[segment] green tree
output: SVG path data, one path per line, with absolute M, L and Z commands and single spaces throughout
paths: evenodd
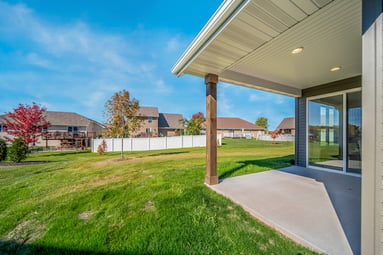
M 268 119 L 265 117 L 258 117 L 255 123 L 255 125 L 265 128 L 267 131 L 268 127 Z
M 203 113 L 199 112 L 197 113 L 192 115 L 192 118 L 189 120 L 184 119 L 184 126 L 186 127 L 185 131 L 186 135 L 198 135 L 201 133 L 202 125 L 202 124 L 205 120 Z
M 7 146 L 5 141 L 1 139 L 0 140 L 0 161 L 2 161 L 6 159 L 7 153 Z
M 124 138 L 129 137 L 140 128 L 143 120 L 138 114 L 139 106 L 139 101 L 134 98 L 131 99 L 128 91 L 124 90 L 115 93 L 105 104 L 105 114 L 107 118 L 107 130 L 105 135 L 109 137 L 117 137 Z M 121 157 L 123 157 L 123 143 L 121 140 Z
M 9 157 L 11 161 L 16 162 L 20 162 L 25 159 L 26 159 L 28 150 L 28 147 L 24 139 L 20 137 L 19 137 L 15 139 L 14 140 L 10 148 L 9 149 Z

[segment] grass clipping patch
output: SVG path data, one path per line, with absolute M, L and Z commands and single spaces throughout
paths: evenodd
M 2 241 L 6 242 L 13 241 L 20 243 L 31 243 L 40 238 L 43 234 L 45 227 L 46 226 L 39 224 L 40 223 L 36 220 L 28 220 L 23 222 L 16 226 L 13 230 L 8 233 Z
M 3 238 L 0 241 L 0 249 L 8 252 L 11 254 L 17 253 L 18 254 L 28 254 L 30 248 L 26 244 L 32 243 L 43 236 L 45 232 L 45 225 L 40 224 L 37 220 L 31 219 L 33 220 L 28 220 L 23 222 L 19 224 Z
M 91 211 L 85 211 L 85 212 L 78 214 L 77 218 L 82 220 L 86 220 L 90 218 L 93 214 L 93 212 Z

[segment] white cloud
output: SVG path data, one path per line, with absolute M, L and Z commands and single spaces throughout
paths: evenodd
M 163 79 L 160 79 L 156 81 L 155 80 L 154 84 L 156 87 L 157 92 L 164 93 L 171 92 L 170 88 L 169 87 L 165 85 L 165 83 Z
M 37 54 L 35 53 L 30 53 L 26 55 L 25 58 L 28 64 L 34 65 L 48 69 L 54 69 L 54 65 L 48 60 L 43 58 Z
M 250 94 L 249 96 L 249 100 L 250 102 L 254 102 L 260 99 L 259 98 L 256 94 Z
M 176 37 L 174 37 L 170 39 L 167 43 L 167 50 L 170 51 L 179 51 L 180 47 L 181 47 L 181 43 L 179 41 L 178 36 Z
M 218 90 L 217 102 L 218 114 L 221 117 L 237 117 L 234 112 L 233 109 L 234 105 L 233 104 L 227 96 L 226 91 L 223 87 L 222 89 Z
M 174 92 L 173 87 L 169 82 L 170 70 L 166 65 L 173 62 L 172 56 L 180 47 L 180 37 L 172 35 L 164 34 L 157 35 L 144 30 L 144 33 L 114 34 L 94 29 L 82 21 L 70 22 L 66 24 L 56 24 L 40 18 L 33 10 L 22 4 L 13 5 L 0 1 L 0 41 L 15 48 L 6 55 L 0 51 L 0 58 L 3 56 L 9 58 L 15 66 L 23 66 L 23 68 L 0 70 L 0 88 L 3 94 L 0 98 L 3 102 L 6 93 L 15 94 L 22 90 L 24 96 L 14 100 L 37 99 L 46 103 L 49 108 L 65 111 L 77 107 L 78 111 L 93 112 L 93 118 L 98 119 L 97 114 L 101 114 L 104 103 L 114 92 L 124 89 L 130 90 L 132 96 L 138 99 L 151 97 L 155 94 L 168 95 Z M 148 33 L 157 40 L 148 40 Z M 168 73 L 164 73 L 164 65 Z M 166 53 L 166 57 L 160 55 Z

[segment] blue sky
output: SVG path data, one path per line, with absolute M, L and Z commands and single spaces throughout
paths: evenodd
M 219 0 L 199 0 L 187 1 L 165 0 L 138 1 L 94 0 L 62 0 L 48 1 L 44 0 L 6 1 L 0 0 L 0 114 L 10 111 L 20 103 L 27 104 L 34 102 L 41 104 L 51 111 L 74 111 L 103 123 L 104 103 L 116 92 L 126 88 L 143 106 L 157 106 L 162 113 L 180 113 L 188 118 L 197 111 L 205 112 L 205 88 L 203 79 L 186 75 L 178 78 L 169 71 L 183 52 L 221 3 Z M 223 83 L 218 84 L 218 117 L 238 117 L 254 122 L 258 117 L 263 116 L 269 119 L 270 129 L 274 129 L 284 117 L 291 117 L 294 113 L 294 99 L 288 97 Z

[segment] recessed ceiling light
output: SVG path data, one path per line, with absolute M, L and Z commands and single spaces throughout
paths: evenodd
M 302 52 L 304 48 L 303 47 L 299 47 L 294 49 L 290 52 L 293 54 L 298 54 Z
M 339 66 L 337 66 L 332 68 L 331 67 L 330 71 L 333 72 L 341 70 L 341 67 Z

